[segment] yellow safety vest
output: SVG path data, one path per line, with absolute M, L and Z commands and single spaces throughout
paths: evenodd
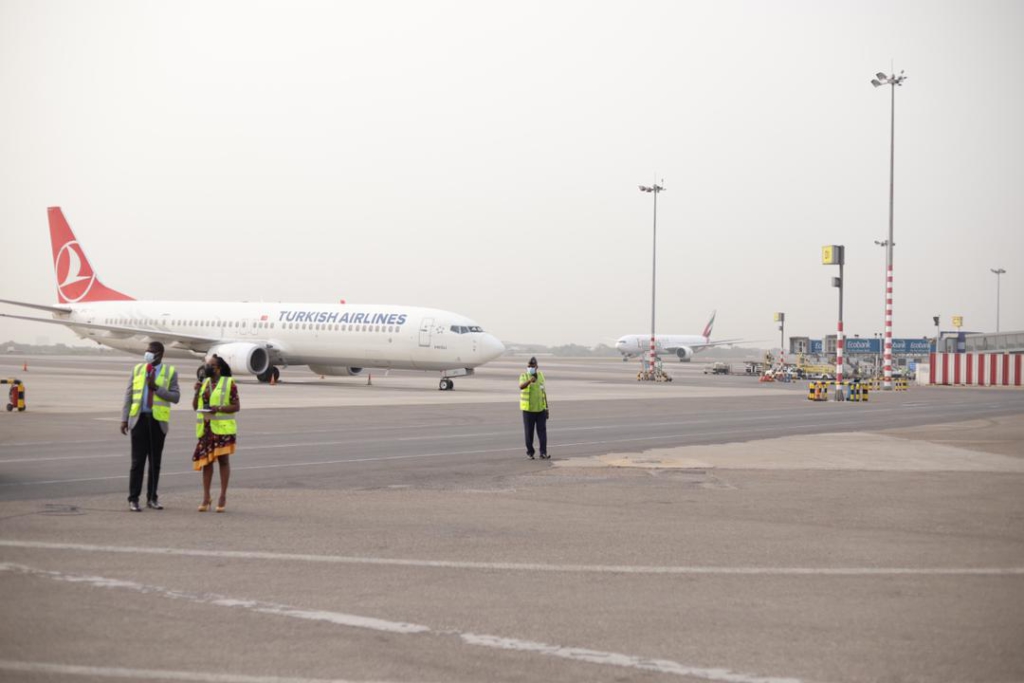
M 537 383 L 531 383 L 521 390 L 520 397 L 520 406 L 522 411 L 533 412 L 542 412 L 547 409 L 547 404 L 545 388 L 545 381 L 543 372 L 537 371 Z M 519 383 L 520 385 L 527 381 L 532 377 L 527 372 L 520 375 Z
M 143 392 L 145 386 L 146 364 L 142 363 L 135 366 L 133 373 L 133 386 L 132 402 L 129 413 L 129 417 L 136 417 L 141 411 L 141 404 Z M 153 397 L 152 414 L 154 419 L 163 422 L 169 422 L 170 410 L 170 403 L 160 397 L 154 390 Z M 157 386 L 165 389 L 169 386 L 170 380 L 175 371 L 175 367 L 162 363 L 160 371 L 155 380 Z
M 237 425 L 233 413 L 226 413 L 214 412 L 210 417 L 211 430 L 216 435 L 233 435 L 237 433 Z M 233 385 L 233 378 L 227 377 L 221 377 L 211 393 L 209 405 L 213 408 L 230 405 L 231 389 Z M 210 384 L 210 378 L 206 378 L 201 385 L 197 405 L 197 410 L 205 409 L 204 400 L 205 392 Z M 197 412 L 196 436 L 201 437 L 204 432 L 205 417 L 209 413 Z

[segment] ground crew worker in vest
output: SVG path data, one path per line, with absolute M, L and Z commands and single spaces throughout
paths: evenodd
M 128 500 L 130 512 L 142 512 L 139 502 L 145 465 L 148 459 L 149 469 L 147 485 L 147 507 L 157 510 L 163 510 L 158 498 L 158 487 L 163 447 L 168 429 L 171 403 L 178 403 L 180 396 L 177 372 L 173 366 L 162 363 L 164 347 L 158 340 L 148 345 L 143 362 L 135 366 L 124 397 L 120 429 L 122 434 L 131 433 L 131 463 Z
M 544 376 L 538 369 L 538 363 L 536 357 L 531 357 L 528 363 L 527 371 L 519 376 L 520 406 L 522 411 L 527 455 L 530 459 L 534 459 L 535 452 L 533 443 L 535 429 L 539 440 L 541 459 L 549 459 L 550 455 L 547 449 L 547 442 L 546 423 L 549 415 Z
M 215 512 L 224 513 L 226 508 L 226 495 L 230 474 L 229 456 L 235 454 L 237 429 L 235 415 L 240 409 L 239 397 L 229 364 L 221 357 L 211 354 L 206 360 L 204 381 L 196 384 L 192 407 L 197 410 L 196 434 L 198 442 L 192 458 L 194 470 L 202 470 L 203 499 L 197 511 L 206 513 L 212 504 L 211 489 L 215 460 L 218 464 L 220 475 L 220 494 Z

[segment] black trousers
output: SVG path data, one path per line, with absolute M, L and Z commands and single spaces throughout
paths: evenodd
M 531 456 L 535 454 L 534 445 L 534 429 L 539 437 L 540 449 L 541 454 L 547 454 L 546 411 L 536 412 L 522 411 L 527 452 Z
M 128 501 L 138 503 L 141 492 L 144 468 L 148 459 L 149 465 L 149 472 L 147 484 L 147 500 L 156 501 L 163 448 L 166 437 L 158 421 L 154 419 L 150 413 L 143 412 L 131 432 L 131 464 Z

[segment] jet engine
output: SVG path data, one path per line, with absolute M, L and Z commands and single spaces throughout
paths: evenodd
M 235 373 L 242 372 L 254 375 L 259 375 L 266 372 L 270 364 L 269 355 L 265 347 L 252 343 L 234 342 L 211 347 L 210 352 L 224 359 Z
M 310 370 L 316 374 L 327 376 L 353 376 L 361 374 L 364 369 L 357 367 L 334 366 L 310 365 Z
M 676 349 L 676 354 L 680 361 L 681 362 L 690 362 L 694 354 L 693 350 L 688 347 L 680 347 Z

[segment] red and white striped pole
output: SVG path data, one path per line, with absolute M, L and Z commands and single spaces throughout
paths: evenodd
M 839 299 L 836 350 L 836 382 L 837 396 L 842 394 L 845 399 L 842 385 L 843 379 L 844 357 L 844 348 L 843 301 L 845 250 L 841 245 L 839 248 L 839 277 L 838 281 L 839 295 Z
M 887 267 L 886 298 L 883 361 L 884 379 L 883 386 L 885 390 L 892 390 L 892 321 L 893 267 L 891 261 L 891 244 L 887 244 L 887 249 L 890 255 Z
M 841 386 L 843 381 L 844 353 L 844 345 L 843 322 L 840 318 L 837 327 L 836 354 L 836 375 L 837 391 L 841 391 Z
M 656 357 L 656 341 L 654 336 L 652 335 L 650 345 L 650 362 L 649 369 L 651 373 L 651 378 L 654 378 L 655 365 Z
M 906 78 L 902 70 L 898 75 L 894 72 L 889 75 L 879 72 L 871 82 L 875 88 L 888 84 L 891 88 L 891 124 L 890 147 L 890 186 L 889 209 L 889 226 L 888 239 L 886 243 L 886 295 L 884 357 L 883 356 L 884 372 L 883 388 L 890 391 L 893 387 L 892 376 L 892 325 L 893 257 L 894 239 L 893 234 L 894 212 L 894 148 L 895 126 L 895 88 L 902 85 Z

